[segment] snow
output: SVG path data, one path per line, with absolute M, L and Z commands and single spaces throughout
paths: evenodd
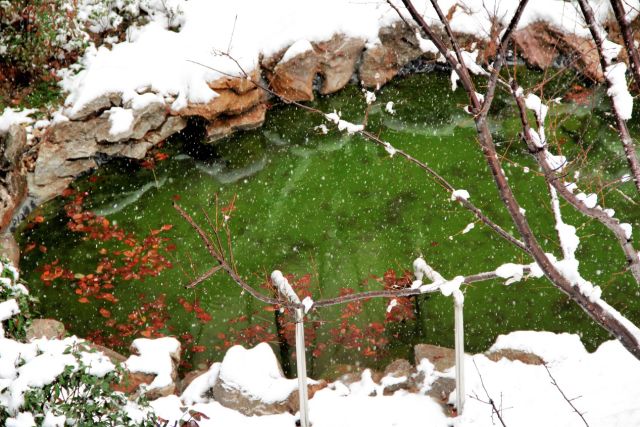
M 612 99 L 617 112 L 623 120 L 628 120 L 632 117 L 633 103 L 633 98 L 628 90 L 625 74 L 628 67 L 622 62 L 607 66 L 605 74 L 610 86 L 607 92 Z
M 536 94 L 529 93 L 525 99 L 525 104 L 527 108 L 533 111 L 536 116 L 537 121 L 540 123 L 544 123 L 546 116 L 548 112 L 548 107 L 543 103 L 542 103 L 540 98 Z
M 172 383 L 173 364 L 172 355 L 180 352 L 180 342 L 176 339 L 172 337 L 162 337 L 164 338 L 152 339 L 140 338 L 133 341 L 131 347 L 137 351 L 140 355 L 131 355 L 124 363 L 125 368 L 132 372 L 138 372 L 157 375 L 149 386 L 143 385 L 149 390 L 165 387 Z
M 20 312 L 18 305 L 15 299 L 11 299 L 0 303 L 0 322 L 4 321 L 9 319 Z M 1 331 L 1 324 L 0 329 Z
M 110 126 L 109 133 L 113 136 L 117 136 L 129 133 L 132 130 L 134 119 L 133 111 L 130 109 L 126 109 L 119 107 L 112 107 L 109 111 L 108 109 Z
M 499 336 L 489 350 L 489 352 L 494 352 L 499 350 L 510 349 L 518 350 L 538 355 L 547 363 L 552 364 L 564 361 L 571 359 L 576 362 L 583 358 L 588 354 L 579 337 L 576 334 L 529 331 L 517 331 L 508 334 Z
M 6 420 L 6 427 L 35 427 L 36 425 L 32 412 L 19 412 L 15 418 L 11 417 Z
M 414 274 L 417 280 L 421 281 L 425 276 L 434 283 L 443 282 L 444 278 L 436 271 L 430 267 L 422 257 L 420 257 L 413 261 Z
M 513 283 L 517 282 L 521 280 L 523 276 L 523 266 L 518 264 L 509 263 L 505 263 L 500 266 L 495 270 L 495 274 L 499 277 L 504 279 L 508 279 L 505 283 L 505 285 L 509 285 Z
M 11 108 L 6 108 L 0 115 L 0 134 L 6 133 L 12 125 L 17 124 L 24 124 L 33 122 L 33 118 L 28 117 L 37 110 L 31 109 L 26 109 L 21 111 L 15 110 Z
M 386 152 L 392 157 L 397 153 L 397 151 L 390 143 L 386 142 L 384 142 L 384 147 Z
M 313 51 L 313 46 L 307 39 L 302 39 L 297 41 L 288 48 L 280 62 L 283 63 L 287 62 L 295 57 L 305 53 L 309 51 Z
M 208 371 L 192 380 L 192 381 L 183 392 L 180 398 L 188 405 L 192 405 L 195 403 L 201 403 L 206 401 L 205 393 L 209 390 L 216 384 L 220 370 L 221 363 L 217 362 L 217 363 L 212 364 Z
M 593 353 L 588 353 L 577 335 L 530 331 L 518 331 L 499 337 L 490 350 L 513 349 L 528 352 L 541 357 L 562 389 L 584 415 L 590 426 L 629 426 L 640 424 L 640 363 L 624 349 L 617 340 L 605 342 Z M 359 381 L 347 384 L 337 381 L 317 392 L 309 402 L 310 418 L 314 427 L 343 427 L 361 425 L 370 427 L 415 426 L 417 420 L 422 420 L 434 427 L 486 427 L 494 425 L 490 406 L 475 399 L 467 399 L 463 415 L 456 418 L 448 417 L 439 402 L 426 395 L 436 378 L 453 376 L 453 368 L 444 372 L 436 371 L 430 360 L 424 359 L 419 362 L 417 369 L 423 380 L 417 380 L 417 394 L 401 390 L 389 396 L 382 395 L 383 385 L 374 382 L 371 370 L 364 370 Z M 522 427 L 538 427 L 542 425 L 576 427 L 584 425 L 551 382 L 545 367 L 502 359 L 494 362 L 482 354 L 465 355 L 467 395 L 487 401 L 485 388 L 498 405 L 502 405 L 505 424 Z M 190 410 L 203 412 L 208 418 L 197 421 L 201 427 L 276 427 L 295 424 L 295 417 L 287 413 L 276 415 L 247 417 L 206 398 L 193 406 L 174 395 L 150 402 L 156 413 L 171 424 L 187 417 Z M 386 377 L 380 382 L 388 385 L 398 382 L 403 378 Z M 260 372 L 254 380 L 258 383 L 263 382 L 264 373 Z
M 219 380 L 224 382 L 227 386 L 235 388 L 266 403 L 272 403 L 285 401 L 292 391 L 296 389 L 298 383 L 297 379 L 287 379 L 283 376 L 276 358 L 270 346 L 264 342 L 251 349 L 246 349 L 239 345 L 233 346 L 227 351 L 219 371 Z
M 464 234 L 468 233 L 469 232 L 475 228 L 475 223 L 473 222 L 471 223 L 470 223 L 463 229 L 461 233 Z
M 455 293 L 456 290 L 457 292 L 464 281 L 464 276 L 457 276 L 452 279 L 441 284 L 439 288 L 443 296 L 450 296 Z
M 459 190 L 454 190 L 451 195 L 451 200 L 454 201 L 460 199 L 465 200 L 469 200 L 470 196 L 467 190 L 461 189 L 457 189 Z
M 394 109 L 394 102 L 392 101 L 390 101 L 386 103 L 385 107 L 385 111 L 392 115 L 393 115 L 397 112 Z
M 392 299 L 389 303 L 386 309 L 386 312 L 389 313 L 392 311 L 395 306 L 397 306 L 397 299 Z
M 607 39 L 604 39 L 602 49 L 603 56 L 606 64 L 611 64 L 612 61 L 617 58 L 622 48 L 622 46 Z
M 340 119 L 340 113 L 336 113 L 335 110 L 333 113 L 325 114 L 325 118 L 329 121 L 337 125 L 338 129 L 342 131 L 346 130 L 349 135 L 360 132 L 364 130 L 364 125 L 356 125 L 347 121 Z
M 631 239 L 632 233 L 632 226 L 628 223 L 621 223 L 620 226 L 624 231 L 625 232 L 625 236 L 627 239 L 627 240 Z
M 314 302 L 312 298 L 308 296 L 307 296 L 301 302 L 304 307 L 304 312 L 305 314 L 308 313 L 313 306 Z
M 367 105 L 371 105 L 372 103 L 376 101 L 376 97 L 375 92 L 371 91 L 364 90 L 365 98 Z
M 288 281 L 283 275 L 281 271 L 276 270 L 271 273 L 271 279 L 273 283 L 276 287 L 281 295 L 285 297 L 289 301 L 295 303 L 300 304 L 300 300 Z
M 584 203 L 587 207 L 591 209 L 594 208 L 597 204 L 597 194 L 593 193 L 587 195 L 584 193 L 580 193 L 576 195 L 576 198 Z

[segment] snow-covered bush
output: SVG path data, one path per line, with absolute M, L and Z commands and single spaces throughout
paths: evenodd
M 123 368 L 115 365 L 103 354 L 92 350 L 81 340 L 75 337 L 60 339 L 40 338 L 27 343 L 23 342 L 30 317 L 31 300 L 27 289 L 19 280 L 18 270 L 8 261 L 1 259 L 0 267 L 0 426 L 35 426 L 60 427 L 67 425 L 92 426 L 155 426 L 155 417 L 144 401 L 132 402 L 124 394 L 113 390 L 113 385 L 123 382 Z
M 0 259 L 0 332 L 4 331 L 4 336 L 16 339 L 24 339 L 26 334 L 26 329 L 29 325 L 31 308 L 32 304 L 36 301 L 35 298 L 31 297 L 26 287 L 21 283 L 17 269 L 7 259 Z

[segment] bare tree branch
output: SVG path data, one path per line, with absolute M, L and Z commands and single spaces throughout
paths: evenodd
M 475 359 L 472 358 L 474 365 L 479 377 L 481 384 L 486 396 L 487 396 L 488 402 L 481 400 L 475 395 L 476 400 L 486 403 L 490 405 L 492 409 L 492 418 L 494 413 L 495 414 L 503 427 L 507 427 L 502 416 L 502 411 L 497 408 L 494 400 L 490 396 L 486 387 L 481 373 L 476 363 Z
M 635 144 L 629 132 L 626 122 L 621 115 L 610 91 L 608 91 L 612 104 L 612 109 L 614 114 L 617 130 L 623 146 L 632 176 L 638 191 L 640 191 L 640 162 L 637 155 Z M 604 53 L 604 44 L 603 31 L 598 24 L 588 0 L 578 0 L 578 2 L 598 51 L 601 67 L 605 77 L 607 88 L 611 90 L 612 84 L 606 76 L 608 64 Z
M 622 0 L 610 0 L 611 5 L 622 36 L 633 74 L 636 88 L 640 90 L 640 56 L 634 43 L 632 31 L 626 16 Z
M 542 363 L 547 372 L 551 380 L 551 384 L 555 386 L 560 393 L 564 399 L 571 407 L 576 414 L 581 418 L 585 425 L 585 426 L 589 427 L 589 425 L 585 418 L 583 413 L 581 412 L 574 406 L 573 401 L 580 397 L 580 396 L 570 399 L 567 397 L 553 376 L 546 363 Z
M 548 257 L 538 242 L 523 213 L 504 174 L 488 124 L 486 115 L 475 114 L 474 118 L 479 142 L 488 165 L 494 178 L 499 194 L 523 240 L 528 251 L 551 283 L 577 303 L 590 317 L 616 337 L 636 358 L 640 359 L 640 330 L 609 305 L 600 299 L 592 300 L 571 283 L 558 269 Z M 434 33 L 415 8 L 410 0 L 402 0 L 416 22 L 444 55 L 446 50 L 441 40 Z M 464 88 L 471 102 L 472 109 L 479 112 L 479 104 L 473 86 L 470 82 L 465 82 L 463 77 L 469 73 L 460 71 L 456 67 L 466 68 L 466 64 L 458 62 L 449 54 L 445 56 L 451 67 L 461 76 Z
M 570 191 L 567 188 L 548 161 L 546 146 L 539 147 L 532 141 L 529 122 L 528 121 L 525 102 L 522 91 L 515 81 L 512 84 L 512 93 L 516 101 L 520 116 L 523 131 L 522 135 L 530 152 L 535 158 L 542 170 L 546 180 L 561 196 L 565 200 L 581 213 L 589 217 L 597 220 L 610 230 L 616 237 L 625 255 L 628 266 L 636 282 L 640 283 L 640 260 L 638 257 L 638 253 L 633 246 L 631 239 L 628 239 L 625 231 L 620 225 L 620 221 L 615 218 L 611 217 L 603 210 L 597 207 L 593 208 L 588 208 L 584 201 L 580 200 Z

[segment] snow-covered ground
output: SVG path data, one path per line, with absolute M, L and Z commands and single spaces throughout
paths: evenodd
M 453 377 L 453 368 L 443 373 L 434 371 L 431 363 L 424 358 L 419 368 L 426 376 L 421 392 L 413 394 L 401 390 L 390 396 L 382 396 L 382 386 L 373 382 L 367 370 L 360 381 L 347 385 L 337 382 L 318 392 L 310 401 L 310 417 L 314 427 L 363 426 L 374 427 L 429 425 L 434 426 L 490 426 L 499 424 L 488 402 L 490 396 L 500 410 L 507 426 L 583 426 L 582 420 L 554 385 L 544 365 L 528 365 L 521 362 L 504 359 L 494 362 L 481 354 L 465 356 L 467 397 L 463 415 L 454 419 L 445 414 L 441 405 L 425 394 L 435 379 L 440 376 Z M 593 353 L 588 353 L 576 335 L 542 332 L 520 331 L 499 338 L 491 350 L 506 348 L 519 349 L 539 355 L 544 361 L 559 387 L 591 426 L 640 426 L 640 363 L 616 341 L 605 342 Z M 189 407 L 210 417 L 199 422 L 202 427 L 215 426 L 294 426 L 295 417 L 288 414 L 253 417 L 246 417 L 211 400 L 199 399 L 203 401 Z M 198 401 L 198 394 L 214 385 L 221 366 L 215 365 L 209 372 L 196 381 L 186 390 L 182 400 L 176 396 L 170 396 L 151 402 L 158 416 L 169 420 L 186 419 L 184 403 Z M 267 369 L 263 375 L 255 374 L 255 382 L 259 385 L 269 373 Z M 258 387 L 266 395 L 269 391 Z M 263 361 L 268 364 L 268 354 Z M 449 401 L 455 401 L 453 393 Z

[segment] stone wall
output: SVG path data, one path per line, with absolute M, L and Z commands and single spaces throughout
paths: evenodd
M 97 159 L 111 157 L 142 159 L 153 146 L 186 127 L 191 116 L 206 120 L 207 142 L 214 142 L 237 131 L 257 128 L 264 122 L 270 96 L 252 82 L 259 81 L 270 86 L 276 93 L 292 101 L 312 101 L 316 93 L 324 95 L 338 91 L 355 79 L 365 88 L 380 88 L 416 60 L 436 61 L 434 54 L 425 54 L 419 48 L 415 32 L 402 22 L 379 30 L 380 44 L 366 46 L 364 40 L 337 35 L 328 40 L 312 44 L 313 49 L 283 61 L 286 49 L 260 61 L 259 69 L 252 70 L 249 78 L 221 78 L 208 84 L 219 95 L 205 104 L 190 104 L 180 111 L 172 111 L 160 95 L 149 93 L 150 102 L 135 106 L 123 104 L 121 94 L 111 93 L 96 98 L 66 120 L 55 122 L 43 131 L 35 131 L 28 141 L 23 128 L 16 126 L 0 137 L 0 234 L 5 230 L 28 194 L 35 204 L 40 204 L 60 194 L 77 176 L 98 166 Z M 516 53 L 531 65 L 545 69 L 558 62 L 557 57 L 572 58 L 571 65 L 588 79 L 598 82 L 603 78 L 592 41 L 559 32 L 547 24 L 537 23 L 516 32 L 514 38 Z M 111 133 L 110 116 L 113 106 L 133 109 L 133 123 L 129 130 L 115 135 Z M 479 62 L 485 62 L 495 50 L 493 43 L 461 37 L 464 49 L 479 49 Z

